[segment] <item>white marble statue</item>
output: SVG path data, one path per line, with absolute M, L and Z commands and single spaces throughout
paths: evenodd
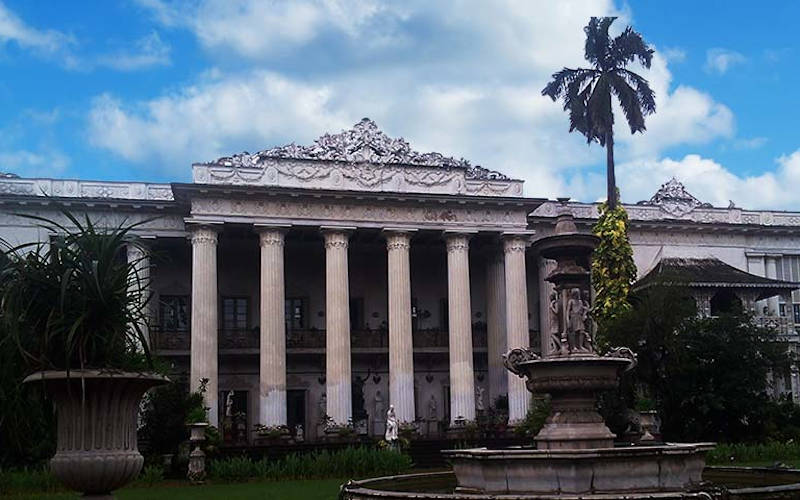
M 390 405 L 386 415 L 386 423 L 385 440 L 390 443 L 395 442 L 398 438 L 398 422 L 395 413 L 394 406 Z
M 476 386 L 476 395 L 475 404 L 476 410 L 481 412 L 485 410 L 484 397 L 485 389 L 480 386 Z
M 438 412 L 437 403 L 435 398 L 433 394 L 432 394 L 428 403 L 427 412 L 429 421 L 434 421 L 438 419 Z
M 233 399 L 234 391 L 232 391 L 234 390 L 228 391 L 225 404 L 225 416 L 227 417 L 231 417 L 232 415 Z

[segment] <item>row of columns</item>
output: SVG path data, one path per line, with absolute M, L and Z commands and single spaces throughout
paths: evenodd
M 508 235 L 503 238 L 503 256 L 493 255 L 487 266 L 487 305 L 490 396 L 492 400 L 508 391 L 509 419 L 512 423 L 524 419 L 528 407 L 529 395 L 523 381 L 503 368 L 502 355 L 508 347 L 528 347 L 528 322 L 525 253 L 528 238 L 523 235 Z M 269 426 L 286 424 L 286 356 L 284 310 L 284 227 L 258 226 L 260 247 L 260 337 L 259 422 Z M 349 234 L 356 228 L 323 227 L 326 262 L 326 385 L 327 415 L 337 423 L 346 423 L 352 417 L 348 253 Z M 197 225 L 192 231 L 192 295 L 190 387 L 193 392 L 204 387 L 210 423 L 218 426 L 217 295 L 217 228 Z M 411 323 L 410 250 L 411 230 L 385 230 L 387 243 L 389 318 L 389 393 L 398 421 L 409 422 L 415 420 L 414 392 L 413 344 Z M 475 402 L 469 266 L 469 234 L 449 232 L 446 236 L 448 283 L 449 355 L 451 424 L 459 419 L 474 420 Z

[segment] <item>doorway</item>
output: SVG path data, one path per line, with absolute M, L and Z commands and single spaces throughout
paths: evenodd
M 291 434 L 296 438 L 300 438 L 304 439 L 308 431 L 305 418 L 306 412 L 306 390 L 287 390 L 287 425 Z M 298 426 L 302 426 L 302 430 L 298 433 Z

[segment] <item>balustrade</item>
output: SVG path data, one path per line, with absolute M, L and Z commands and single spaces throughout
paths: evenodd
M 220 350 L 239 349 L 258 349 L 260 344 L 259 329 L 248 329 L 218 330 L 218 345 Z M 190 330 L 170 330 L 154 329 L 154 339 L 156 351 L 189 351 L 191 344 Z M 287 330 L 286 335 L 286 345 L 288 349 L 325 349 L 326 335 L 325 330 Z M 388 348 L 388 332 L 384 330 L 360 330 L 351 332 L 352 348 Z M 447 348 L 449 332 L 445 330 L 433 329 L 431 330 L 419 330 L 413 333 L 414 348 Z M 487 344 L 487 330 L 477 324 L 472 330 L 473 344 L 474 348 L 485 348 Z

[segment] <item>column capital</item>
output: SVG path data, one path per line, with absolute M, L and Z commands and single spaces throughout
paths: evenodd
M 213 225 L 199 224 L 197 225 L 193 225 L 189 227 L 190 233 L 189 238 L 193 246 L 194 245 L 203 244 L 212 245 L 216 245 L 218 241 L 218 234 L 222 228 L 220 225 Z
M 274 246 L 278 246 L 282 247 L 284 245 L 285 235 L 287 229 L 286 227 L 264 226 L 256 226 L 255 228 L 259 236 L 259 243 L 261 247 Z
M 407 230 L 385 229 L 384 228 L 383 233 L 386 239 L 388 251 L 397 250 L 410 250 L 410 240 L 415 230 Z
M 357 228 L 351 227 L 323 226 L 319 228 L 323 236 L 325 241 L 324 245 L 326 249 L 335 248 L 340 248 L 347 249 L 349 242 L 349 236 Z
M 519 252 L 524 254 L 526 250 L 529 245 L 529 241 L 526 237 L 518 236 L 503 237 L 503 246 L 505 254 Z
M 446 248 L 448 253 L 457 252 L 467 252 L 469 249 L 469 240 L 476 232 L 458 231 L 445 231 L 444 235 L 446 242 Z

